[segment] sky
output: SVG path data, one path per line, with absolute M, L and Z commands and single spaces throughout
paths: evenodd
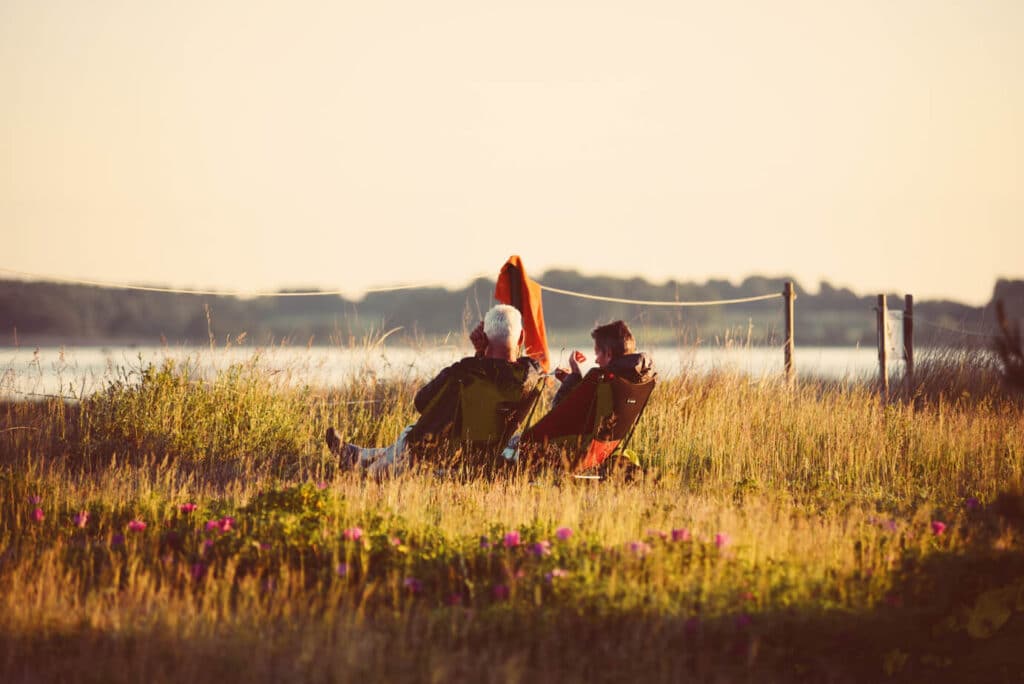
M 662 282 L 789 274 L 811 292 L 822 279 L 862 294 L 884 291 L 978 303 L 989 300 L 996 277 L 1024 278 L 1024 3 L 1017 0 L 817 0 L 661 2 L 313 1 L 0 0 L 0 228 L 4 232 L 0 268 L 55 277 L 240 290 L 317 287 L 358 294 L 367 287 L 409 283 L 461 286 L 478 275 L 495 275 L 508 255 L 520 254 L 531 276 L 555 267 Z

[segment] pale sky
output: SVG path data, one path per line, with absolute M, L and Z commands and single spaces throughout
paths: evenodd
M 0 267 L 72 278 L 253 290 L 282 287 L 361 288 L 414 281 L 460 286 L 476 275 L 495 274 L 507 256 L 518 252 L 533 275 L 554 267 L 663 281 L 791 274 L 813 291 L 821 278 L 864 294 L 885 290 L 978 303 L 988 300 L 996 277 L 1024 277 L 1024 2 L 921 0 L 647 2 L 323 1 L 0 0 L 0 223 L 4 236 Z

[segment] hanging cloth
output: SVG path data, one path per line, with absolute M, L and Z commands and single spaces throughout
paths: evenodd
M 541 365 L 545 373 L 549 372 L 550 364 L 542 306 L 541 289 L 537 283 L 529 279 L 519 256 L 513 254 L 502 267 L 497 280 L 494 297 L 497 301 L 516 307 L 522 315 L 525 338 L 525 353 Z

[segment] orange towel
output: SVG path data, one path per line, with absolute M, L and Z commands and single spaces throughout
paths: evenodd
M 512 255 L 502 267 L 497 280 L 494 297 L 500 302 L 514 306 L 521 311 L 525 336 L 525 353 L 539 363 L 545 372 L 549 372 L 550 364 L 542 306 L 540 285 L 528 278 L 519 255 Z

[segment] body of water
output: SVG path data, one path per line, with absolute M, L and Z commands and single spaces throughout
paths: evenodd
M 0 351 L 0 397 L 52 395 L 80 397 L 93 393 L 120 379 L 131 381 L 148 364 L 160 365 L 167 359 L 190 364 L 208 376 L 235 363 L 253 362 L 270 372 L 281 373 L 290 383 L 326 387 L 337 386 L 357 377 L 375 376 L 384 379 L 429 379 L 440 369 L 469 353 L 468 348 L 445 346 L 422 349 L 383 346 L 376 348 L 313 347 L 309 348 L 279 347 L 270 348 L 146 347 L 7 348 Z M 663 378 L 685 373 L 703 373 L 717 369 L 739 371 L 758 377 L 783 375 L 784 362 L 782 348 L 720 347 L 658 347 L 646 350 L 654 357 L 657 370 Z M 836 380 L 847 380 L 870 377 L 877 373 L 877 351 L 865 348 L 798 347 L 794 356 L 798 374 Z M 553 352 L 553 363 L 566 365 L 567 352 Z M 900 370 L 903 362 L 895 361 L 889 367 L 894 371 Z

